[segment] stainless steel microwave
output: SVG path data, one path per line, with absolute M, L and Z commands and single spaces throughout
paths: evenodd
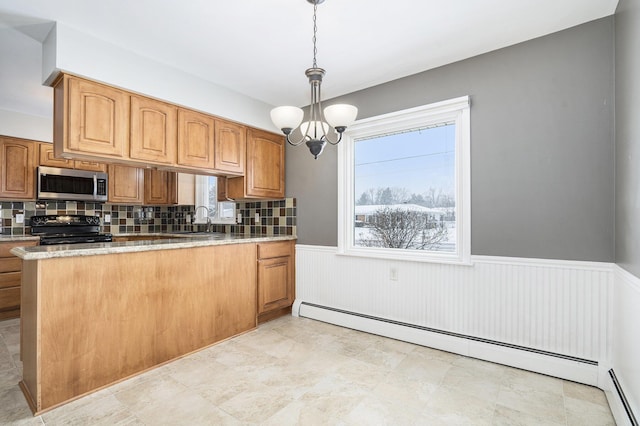
M 37 199 L 50 199 L 74 201 L 74 200 L 83 201 L 107 202 L 108 178 L 107 173 L 88 171 L 59 168 L 38 166 L 37 179 Z

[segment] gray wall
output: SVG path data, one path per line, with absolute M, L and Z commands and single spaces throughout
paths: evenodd
M 640 278 L 640 108 L 638 102 L 640 98 L 640 31 L 640 1 L 620 0 L 615 17 L 616 35 L 615 39 L 616 49 L 616 105 L 616 236 L 615 259 L 618 264 Z
M 359 106 L 359 119 L 465 95 L 471 95 L 472 254 L 611 262 L 614 258 L 614 157 L 613 124 L 614 32 L 613 17 L 608 17 L 557 33 L 347 95 L 338 100 Z M 297 198 L 299 244 L 336 246 L 337 242 L 337 148 L 329 146 L 315 162 L 305 147 L 287 148 L 287 195 Z

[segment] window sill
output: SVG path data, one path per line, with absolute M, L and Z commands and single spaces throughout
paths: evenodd
M 336 255 L 368 258 L 385 260 L 402 261 L 447 264 L 452 264 L 464 266 L 472 266 L 473 264 L 470 258 L 460 254 L 443 254 L 416 252 L 413 250 L 392 250 L 376 249 L 372 250 L 356 248 L 346 249 L 347 250 L 338 248 Z

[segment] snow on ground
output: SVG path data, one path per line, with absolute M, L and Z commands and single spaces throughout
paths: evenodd
M 457 235 L 455 222 L 446 222 L 447 232 L 447 238 L 436 247 L 432 249 L 433 251 L 446 252 L 451 252 L 455 251 L 455 246 Z M 372 239 L 372 233 L 370 227 L 355 227 L 354 230 L 355 241 L 355 245 L 358 246 L 360 241 L 364 239 Z

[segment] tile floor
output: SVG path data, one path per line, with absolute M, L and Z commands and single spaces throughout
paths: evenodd
M 63 406 L 37 417 L 32 416 L 17 384 L 21 374 L 19 355 L 19 320 L 0 321 L 0 424 L 21 425 L 328 425 L 615 425 L 602 390 L 592 387 L 355 331 L 303 318 L 284 317 L 261 326 L 256 330 L 181 359 Z

